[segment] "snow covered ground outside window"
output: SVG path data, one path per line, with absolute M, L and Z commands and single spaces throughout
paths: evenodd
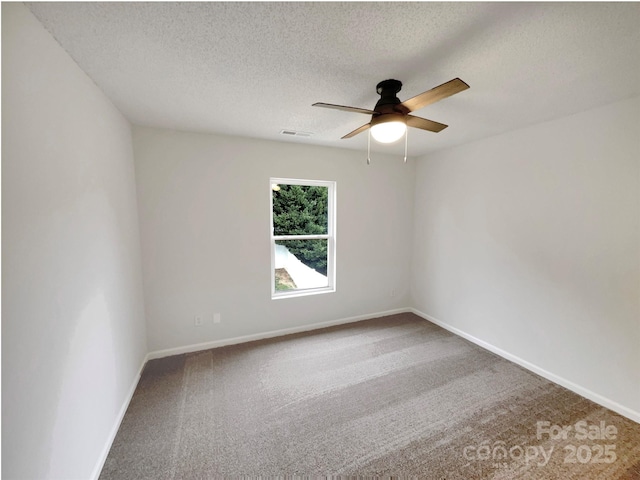
M 328 286 L 328 280 L 326 276 L 321 274 L 304 264 L 283 245 L 275 244 L 275 269 L 285 269 L 295 284 L 298 289 L 303 289 L 324 287 Z

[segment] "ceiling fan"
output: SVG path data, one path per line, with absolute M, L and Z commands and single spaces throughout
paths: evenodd
M 408 126 L 437 133 L 444 129 L 447 125 L 409 114 L 412 112 L 443 99 L 465 90 L 470 87 L 458 77 L 445 83 L 402 102 L 397 98 L 397 94 L 401 89 L 402 85 L 400 81 L 392 79 L 385 80 L 377 84 L 376 91 L 381 97 L 376 104 L 373 110 L 354 107 L 322 103 L 314 103 L 313 106 L 328 108 L 371 115 L 371 121 L 347 134 L 342 139 L 350 138 L 369 129 L 371 136 L 380 143 L 391 143 L 398 140 L 405 134 L 405 162 L 406 160 L 406 137 L 405 133 Z

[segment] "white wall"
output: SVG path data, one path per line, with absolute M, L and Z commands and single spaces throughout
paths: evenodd
M 416 174 L 412 295 L 417 310 L 638 413 L 640 410 L 640 100 L 636 98 L 429 155 L 417 161 Z
M 385 157 L 376 152 L 371 166 L 366 166 L 366 154 L 347 150 L 224 136 L 189 133 L 134 127 L 134 146 L 140 215 L 146 312 L 149 349 L 153 351 L 301 326 L 407 306 L 409 301 L 409 282 L 414 163 L 410 160 L 406 165 L 399 156 Z M 270 177 L 337 180 L 337 293 L 273 300 L 270 295 L 270 236 L 269 213 Z M 223 323 L 214 325 L 211 318 L 215 312 L 221 313 Z M 203 327 L 194 327 L 194 315 L 203 315 Z
M 100 460 L 121 408 L 128 395 L 146 351 L 135 186 L 130 125 L 22 4 L 2 3 L 2 443 L 2 477 L 8 479 L 89 479 Z

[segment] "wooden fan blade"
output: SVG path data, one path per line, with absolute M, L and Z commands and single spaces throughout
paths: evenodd
M 370 123 L 368 123 L 356 129 L 342 137 L 341 139 L 345 139 L 350 138 L 370 128 Z
M 470 88 L 465 82 L 458 78 L 452 80 L 416 96 L 401 103 L 404 106 L 410 111 L 414 111 Z
M 334 109 L 351 112 L 367 114 L 370 115 L 376 113 L 375 111 L 354 107 L 337 105 L 324 103 L 314 103 L 312 106 Z
M 409 126 L 433 132 L 437 133 L 448 127 L 447 125 L 437 122 L 423 118 L 410 115 L 407 115 L 406 123 Z

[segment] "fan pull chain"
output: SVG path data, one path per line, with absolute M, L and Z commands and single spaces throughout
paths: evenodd
M 371 161 L 370 158 L 370 152 L 371 134 L 371 130 L 369 127 L 368 132 L 368 146 L 367 161 L 367 165 L 370 165 Z
M 404 163 L 408 162 L 407 161 L 407 146 L 408 140 L 407 142 L 408 134 L 408 128 L 406 128 L 405 133 L 405 142 L 404 159 Z

